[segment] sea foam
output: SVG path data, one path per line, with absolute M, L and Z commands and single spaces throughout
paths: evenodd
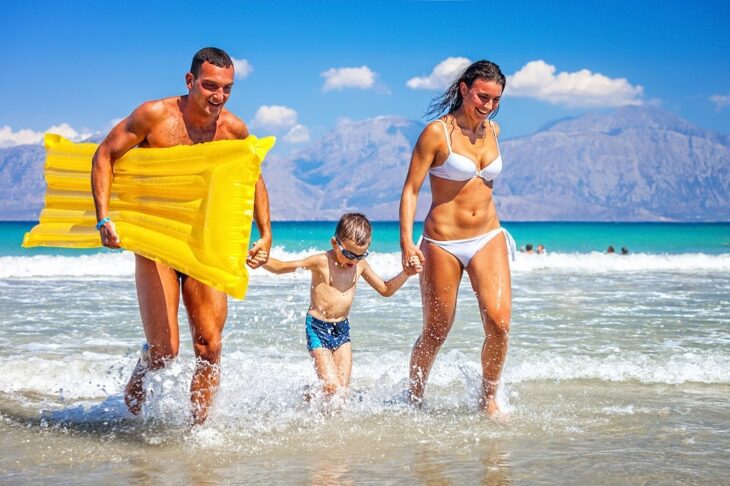
M 658 272 L 721 273 L 730 271 L 730 253 L 715 255 L 699 253 L 669 254 L 647 254 L 641 253 L 622 255 L 598 253 L 551 253 L 544 255 L 518 253 L 511 265 L 512 270 L 517 274 L 524 272 L 572 272 L 598 274 L 641 272 Z M 102 279 L 111 277 L 118 278 L 132 278 L 134 274 L 134 258 L 130 252 L 117 253 L 104 253 L 76 256 L 56 256 L 0 257 L 0 279 L 19 278 L 77 278 Z M 401 253 L 388 253 L 372 252 L 368 260 L 371 266 L 384 277 L 390 277 L 401 270 Z M 279 247 L 274 247 L 271 252 L 273 257 L 283 260 L 297 260 L 322 251 L 314 249 L 297 252 L 288 252 Z M 288 275 L 276 276 L 263 269 L 250 270 L 251 278 L 268 278 L 301 279 L 308 278 L 308 272 L 296 272 Z

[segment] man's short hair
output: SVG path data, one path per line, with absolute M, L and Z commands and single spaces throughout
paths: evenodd
M 340 241 L 346 239 L 350 240 L 359 246 L 369 246 L 371 241 L 372 229 L 371 225 L 366 216 L 360 213 L 347 213 L 342 216 L 337 225 L 335 235 Z
M 233 62 L 229 55 L 224 51 L 218 48 L 212 47 L 208 47 L 201 49 L 194 55 L 191 66 L 190 71 L 196 79 L 200 71 L 200 68 L 205 61 L 216 66 L 224 68 L 232 66 Z

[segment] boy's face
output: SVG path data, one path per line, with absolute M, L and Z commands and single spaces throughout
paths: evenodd
M 358 245 L 350 239 L 340 239 L 334 237 L 330 240 L 334 251 L 335 258 L 338 264 L 349 267 L 357 265 L 358 261 L 365 258 L 368 254 L 369 243 L 364 245 Z

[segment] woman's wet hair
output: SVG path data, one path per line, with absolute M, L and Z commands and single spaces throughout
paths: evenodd
M 497 64 L 486 60 L 481 60 L 473 63 L 453 82 L 444 94 L 432 100 L 425 115 L 426 118 L 433 119 L 437 118 L 445 114 L 453 113 L 461 106 L 463 99 L 459 88 L 461 81 L 465 83 L 467 87 L 471 87 L 475 80 L 482 79 L 494 82 L 501 85 L 503 92 L 506 86 L 506 78 Z M 495 117 L 499 110 L 499 106 L 489 114 L 490 119 Z
M 221 49 L 213 47 L 208 47 L 201 49 L 194 55 L 191 66 L 190 71 L 196 79 L 200 71 L 200 68 L 205 61 L 219 67 L 226 68 L 233 65 L 233 61 L 227 53 Z
M 359 246 L 370 246 L 372 231 L 371 225 L 366 216 L 360 213 L 347 213 L 342 216 L 337 225 L 335 232 L 335 236 L 341 241 L 348 239 Z

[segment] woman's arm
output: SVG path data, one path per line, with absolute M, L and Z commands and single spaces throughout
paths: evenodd
M 421 134 L 417 142 L 412 155 L 408 171 L 401 195 L 399 215 L 400 223 L 400 243 L 402 251 L 402 263 L 404 270 L 411 265 L 411 258 L 416 255 L 421 263 L 426 259 L 420 250 L 413 242 L 413 225 L 419 192 L 422 185 L 439 149 L 439 143 L 443 137 L 442 130 L 438 127 L 439 123 L 431 123 Z

